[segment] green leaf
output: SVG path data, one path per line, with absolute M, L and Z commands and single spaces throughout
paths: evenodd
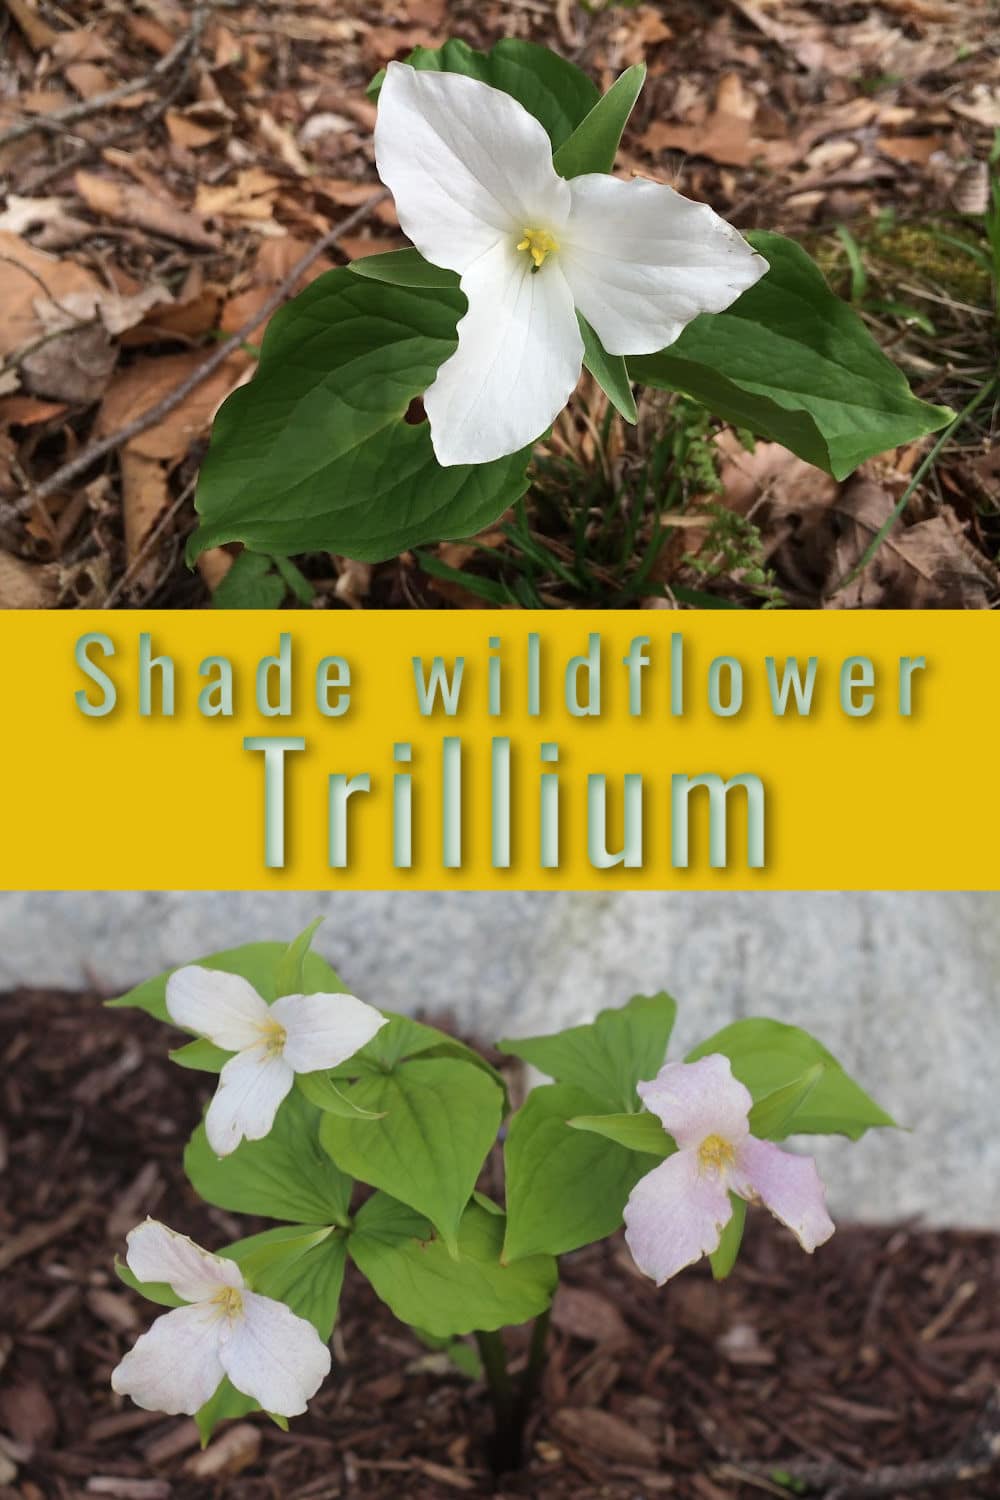
M 457 72 L 482 81 L 511 95 L 539 120 L 549 134 L 554 152 L 567 140 L 600 101 L 599 91 L 586 74 L 548 48 L 517 39 L 504 38 L 487 53 L 474 50 L 461 40 L 451 39 L 438 49 L 416 48 L 406 60 L 413 67 L 422 70 Z M 383 69 L 368 87 L 369 98 L 377 99 L 385 74 Z
M 366 256 L 351 262 L 349 268 L 356 275 L 383 283 L 408 288 L 458 290 L 460 277 L 456 272 L 435 266 L 429 262 L 415 248 L 409 247 L 376 255 Z
M 579 311 L 577 317 L 584 343 L 584 363 L 621 415 L 633 425 L 637 420 L 637 409 L 624 356 L 611 356 L 603 347 L 596 333 Z
M 576 1115 L 638 1110 L 636 1083 L 654 1078 L 664 1062 L 676 1012 L 676 1004 L 664 991 L 652 996 L 635 996 L 623 1007 L 601 1011 L 594 1022 L 544 1036 L 503 1040 L 498 1044 L 501 1051 L 515 1055 L 560 1082 L 573 1084 L 591 1094 L 598 1107 L 575 1110 Z
M 746 1217 L 747 1206 L 746 1201 L 731 1192 L 729 1195 L 733 1210 L 732 1216 L 722 1232 L 718 1248 L 709 1256 L 713 1277 L 717 1280 L 723 1280 L 730 1274 L 737 1260 L 742 1241 Z
M 487 1074 L 507 1095 L 503 1076 L 473 1049 L 442 1031 L 412 1018 L 387 1011 L 381 1011 L 389 1020 L 389 1025 L 380 1028 L 370 1043 L 335 1070 L 332 1076 L 339 1079 L 353 1079 L 366 1074 L 382 1074 L 392 1071 L 404 1061 L 415 1056 L 452 1058 L 468 1062 Z
M 800 246 L 778 234 L 755 232 L 747 237 L 770 263 L 770 271 L 722 314 L 703 314 L 690 323 L 674 344 L 656 354 L 628 359 L 630 378 L 687 394 L 724 419 L 780 443 L 804 459 L 841 480 L 869 457 L 943 427 L 953 414 L 947 407 L 931 405 L 915 398 L 902 374 L 882 352 L 857 313 L 830 290 L 820 270 Z
M 552 1256 L 536 1255 L 509 1266 L 501 1261 L 505 1217 L 488 1211 L 478 1202 L 470 1203 L 462 1216 L 457 1237 L 457 1255 L 454 1259 L 425 1218 L 383 1193 L 376 1193 L 359 1211 L 347 1246 L 352 1260 L 397 1317 L 440 1339 L 523 1323 L 547 1310 L 557 1284 L 557 1266 Z
M 797 1085 L 805 1072 L 820 1063 L 823 1072 L 803 1101 L 772 1139 L 783 1139 L 792 1134 L 843 1134 L 856 1141 L 870 1128 L 895 1126 L 895 1122 L 849 1077 L 836 1059 L 820 1042 L 802 1029 L 769 1019 L 755 1018 L 731 1023 L 688 1054 L 687 1062 L 717 1052 L 729 1057 L 734 1074 L 749 1089 L 756 1102 L 790 1085 Z
M 531 447 L 489 464 L 440 467 L 433 453 L 428 422 L 405 421 L 411 402 L 427 390 L 438 368 L 457 346 L 456 324 L 466 305 L 462 292 L 390 287 L 341 268 L 322 275 L 274 316 L 266 330 L 256 377 L 229 397 L 216 418 L 195 501 L 203 522 L 188 544 L 190 563 L 208 547 L 232 540 L 275 555 L 327 550 L 361 560 L 379 561 L 426 542 L 469 536 L 479 531 L 524 493 Z
M 824 1063 L 817 1062 L 798 1078 L 756 1100 L 749 1114 L 749 1125 L 751 1134 L 759 1139 L 780 1140 L 787 1136 L 793 1119 L 812 1093 L 826 1071 Z
M 563 177 L 570 178 L 586 173 L 611 173 L 623 132 L 646 77 L 645 64 L 635 64 L 622 74 L 554 154 L 554 166 Z
M 198 1071 L 218 1073 L 233 1054 L 225 1051 L 203 1038 L 199 1038 L 179 1048 L 173 1049 L 168 1052 L 170 1060 L 183 1067 Z
M 212 594 L 211 607 L 221 609 L 276 609 L 283 603 L 287 591 L 284 579 L 275 572 L 273 560 L 268 556 L 245 549 L 234 561 Z
M 322 1111 L 347 1119 L 377 1119 L 383 1117 L 377 1113 L 361 1108 L 334 1084 L 329 1074 L 320 1071 L 296 1075 L 295 1085 L 309 1102 Z
M 238 1263 L 252 1289 L 262 1295 L 284 1302 L 298 1315 L 311 1322 L 324 1342 L 330 1338 L 336 1319 L 346 1263 L 347 1236 L 331 1226 L 311 1226 L 304 1231 L 299 1225 L 284 1225 L 236 1242 L 220 1253 Z
M 390 1073 L 363 1076 L 349 1088 L 348 1097 L 363 1108 L 381 1113 L 385 1118 L 361 1121 L 323 1114 L 319 1133 L 322 1144 L 341 1170 L 388 1193 L 432 1221 L 451 1252 L 456 1252 L 459 1225 L 486 1156 L 496 1139 L 503 1108 L 503 1092 L 481 1069 L 457 1059 L 416 1057 Z
M 313 936 L 323 921 L 323 917 L 318 917 L 288 945 L 279 964 L 276 979 L 278 994 L 283 996 L 304 993 L 302 987 L 305 982 L 305 961 L 310 950 Z M 337 989 L 339 993 L 343 990 L 343 986 L 338 982 Z
M 260 1409 L 256 1400 L 236 1390 L 229 1379 L 225 1377 L 213 1396 L 195 1413 L 195 1420 L 200 1434 L 202 1447 L 206 1446 L 216 1428 L 222 1421 L 240 1418 Z M 276 1424 L 286 1430 L 288 1426 L 287 1420 L 271 1414 Z
M 127 1286 L 152 1302 L 169 1308 L 173 1308 L 184 1305 L 183 1300 L 176 1294 L 168 1283 L 150 1282 L 139 1281 L 123 1258 L 116 1256 L 114 1262 L 114 1270 L 119 1279 Z
M 614 1141 L 630 1150 L 664 1159 L 675 1152 L 677 1146 L 656 1117 L 647 1111 L 636 1114 L 581 1115 L 566 1121 L 573 1129 L 587 1131 Z
M 241 975 L 251 983 L 269 1004 L 279 997 L 278 979 L 281 963 L 287 950 L 287 944 L 276 942 L 256 942 L 225 950 L 190 962 L 211 969 L 217 969 Z M 149 979 L 107 1004 L 112 1007 L 131 1007 L 138 1008 L 164 1022 L 170 1022 L 165 1001 L 167 980 L 179 965 L 153 978 Z M 332 968 L 317 954 L 310 952 L 304 962 L 303 993 L 343 992 L 344 986 Z
M 507 1227 L 503 1259 L 512 1262 L 541 1253 L 557 1255 L 606 1237 L 620 1226 L 624 1204 L 635 1182 L 658 1164 L 659 1157 L 639 1154 L 598 1134 L 568 1128 L 568 1120 L 597 1112 L 601 1102 L 581 1088 L 566 1083 L 536 1087 L 512 1119 L 504 1149 L 507 1208 Z
M 313 1225 L 346 1223 L 352 1187 L 351 1179 L 332 1162 L 318 1141 L 320 1121 L 330 1118 L 310 1104 L 298 1089 L 293 1089 L 280 1107 L 270 1133 L 260 1141 L 244 1141 L 232 1154 L 220 1159 L 211 1150 L 202 1124 L 194 1133 L 184 1153 L 184 1168 L 195 1190 L 209 1202 L 231 1211 Z M 366 1121 L 364 1129 L 374 1128 Z

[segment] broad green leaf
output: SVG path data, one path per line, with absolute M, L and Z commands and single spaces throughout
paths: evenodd
M 209 1202 L 231 1211 L 313 1225 L 346 1223 L 352 1187 L 351 1179 L 331 1161 L 319 1142 L 319 1121 L 330 1118 L 310 1104 L 299 1090 L 293 1089 L 280 1107 L 270 1133 L 260 1141 L 244 1141 L 232 1154 L 220 1159 L 212 1152 L 201 1124 L 185 1148 L 184 1168 L 195 1190 Z M 364 1129 L 374 1128 L 366 1120 Z
M 507 1266 L 501 1259 L 504 1231 L 504 1215 L 489 1212 L 477 1201 L 467 1205 L 457 1235 L 457 1258 L 453 1258 L 426 1219 L 384 1193 L 376 1193 L 359 1211 L 347 1246 L 352 1259 L 397 1317 L 440 1339 L 523 1323 L 547 1310 L 557 1284 L 557 1265 L 551 1256 L 537 1255 Z
M 170 1050 L 168 1054 L 170 1060 L 183 1067 L 193 1070 L 214 1073 L 218 1073 L 233 1054 L 227 1052 L 203 1038 L 199 1038 L 178 1048 Z
M 631 1150 L 664 1159 L 676 1150 L 675 1143 L 657 1118 L 647 1111 L 636 1114 L 583 1115 L 571 1119 L 567 1122 L 573 1129 L 585 1131 L 605 1137 Z
M 756 1100 L 749 1114 L 749 1125 L 751 1134 L 760 1139 L 779 1140 L 787 1136 L 791 1122 L 796 1114 L 805 1104 L 826 1071 L 825 1064 L 817 1062 L 798 1078 L 792 1082 Z
M 470 1063 L 484 1072 L 506 1092 L 506 1087 L 501 1074 L 473 1049 L 442 1031 L 410 1017 L 383 1010 L 382 1014 L 389 1018 L 389 1025 L 380 1028 L 370 1043 L 332 1073 L 336 1079 L 351 1079 L 373 1073 L 383 1074 L 396 1068 L 405 1060 L 416 1056 L 453 1058 Z
M 283 996 L 304 993 L 303 986 L 305 982 L 305 962 L 310 951 L 313 936 L 323 921 L 323 917 L 317 917 L 287 947 L 279 965 L 276 980 L 278 994 Z M 337 990 L 342 991 L 343 987 L 338 981 Z
M 637 411 L 626 362 L 622 356 L 614 356 L 607 353 L 594 330 L 578 311 L 577 316 L 584 343 L 584 364 L 610 399 L 615 407 L 626 420 L 634 424 L 637 420 Z
M 238 1262 L 253 1291 L 286 1303 L 295 1313 L 311 1322 L 325 1343 L 330 1337 L 335 1323 L 346 1263 L 347 1238 L 344 1233 L 329 1226 L 310 1227 L 304 1234 L 301 1225 L 287 1225 L 241 1240 L 220 1253 Z
M 189 562 L 209 547 L 232 540 L 275 555 L 327 550 L 365 561 L 378 561 L 423 543 L 473 535 L 524 493 L 531 447 L 490 464 L 440 467 L 433 453 L 428 422 L 405 421 L 411 402 L 423 394 L 457 345 L 456 324 L 466 305 L 461 292 L 420 290 L 376 283 L 341 267 L 321 276 L 276 314 L 267 328 L 255 379 L 229 396 L 216 418 L 195 501 L 202 523 L 188 545 Z
M 487 53 L 474 50 L 461 40 L 450 39 L 437 49 L 417 47 L 405 61 L 417 69 L 454 72 L 478 79 L 512 96 L 540 121 L 550 136 L 554 151 L 560 147 L 598 104 L 599 91 L 588 76 L 549 48 L 520 40 L 504 38 Z M 368 87 L 369 98 L 377 99 L 385 74 L 383 69 Z
M 256 1400 L 236 1390 L 226 1376 L 211 1399 L 194 1414 L 203 1449 L 207 1444 L 215 1429 L 222 1421 L 240 1418 L 260 1409 Z M 288 1427 L 287 1419 L 269 1413 L 276 1425 L 287 1431 Z
M 799 1028 L 773 1020 L 756 1018 L 731 1023 L 688 1054 L 687 1062 L 714 1053 L 722 1053 L 730 1059 L 734 1075 L 742 1081 L 757 1101 L 799 1080 L 814 1064 L 822 1064 L 823 1073 L 804 1100 L 773 1139 L 782 1139 L 793 1134 L 842 1134 L 857 1140 L 870 1128 L 895 1126 L 895 1122 L 846 1073 L 830 1052 L 818 1040 Z
M 278 609 L 288 592 L 285 581 L 274 569 L 274 559 L 264 554 L 244 550 L 234 560 L 223 578 L 213 591 L 211 602 L 214 609 Z
M 572 1084 L 588 1092 L 596 1102 L 596 1107 L 574 1111 L 577 1115 L 638 1110 L 636 1083 L 654 1078 L 664 1063 L 677 1005 L 664 991 L 652 996 L 635 996 L 623 1007 L 601 1011 L 593 1022 L 550 1035 L 528 1038 L 508 1039 L 499 1043 L 500 1050 L 514 1055 L 535 1066 L 558 1082 Z
M 176 1294 L 168 1283 L 150 1282 L 142 1282 L 132 1272 L 123 1258 L 116 1256 L 114 1262 L 114 1269 L 117 1276 L 125 1285 L 141 1294 L 145 1298 L 159 1305 L 172 1308 L 184 1305 L 183 1300 Z
M 504 1260 L 512 1262 L 541 1253 L 557 1255 L 606 1237 L 619 1227 L 625 1202 L 636 1181 L 658 1164 L 659 1157 L 639 1154 L 598 1134 L 567 1128 L 569 1119 L 597 1112 L 601 1103 L 583 1089 L 564 1083 L 534 1088 L 511 1121 L 504 1150 L 507 1208 Z
M 380 1114 L 362 1108 L 351 1100 L 333 1081 L 328 1073 L 318 1071 L 296 1075 L 296 1086 L 309 1102 L 322 1111 L 349 1119 L 380 1119 Z
M 612 171 L 623 132 L 646 77 L 645 64 L 635 64 L 622 74 L 554 154 L 554 166 L 563 177 L 570 178 L 586 173 L 608 173 Z
M 252 983 L 262 997 L 270 1003 L 279 997 L 278 978 L 281 962 L 287 950 L 287 944 L 276 942 L 255 942 L 189 961 L 210 969 L 217 969 L 241 975 Z M 169 970 L 140 984 L 120 997 L 108 1002 L 111 1007 L 137 1007 L 161 1021 L 169 1022 L 165 999 L 167 980 L 176 968 L 185 965 L 177 965 Z M 332 968 L 318 954 L 311 952 L 305 955 L 303 989 L 305 993 L 339 992 L 345 988 Z
M 722 1232 L 718 1248 L 709 1256 L 713 1277 L 717 1280 L 723 1280 L 730 1274 L 737 1260 L 742 1241 L 746 1217 L 747 1205 L 745 1201 L 731 1192 L 729 1195 L 733 1211 L 732 1216 Z
M 429 262 L 415 248 L 409 247 L 376 255 L 366 256 L 351 262 L 349 268 L 352 272 L 361 277 L 392 285 L 408 288 L 459 290 L 459 276 L 456 272 L 435 266 Z
M 381 1189 L 432 1221 L 451 1252 L 456 1252 L 459 1225 L 487 1155 L 495 1141 L 502 1114 L 503 1092 L 483 1070 L 458 1059 L 416 1057 L 389 1073 L 363 1076 L 347 1090 L 348 1097 L 365 1109 L 384 1115 L 382 1119 L 362 1121 L 324 1114 L 320 1128 L 321 1144 L 342 1171 Z
M 770 271 L 723 313 L 698 316 L 672 345 L 656 354 L 628 359 L 630 378 L 687 394 L 727 421 L 779 442 L 804 459 L 841 480 L 868 458 L 943 427 L 953 415 L 948 408 L 917 400 L 899 369 L 884 355 L 857 313 L 831 291 L 818 267 L 800 246 L 778 234 L 757 232 L 747 237 L 770 263 Z

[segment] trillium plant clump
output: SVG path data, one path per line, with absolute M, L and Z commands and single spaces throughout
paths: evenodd
M 195 1415 L 205 1442 L 220 1421 L 261 1409 L 281 1425 L 303 1413 L 332 1368 L 329 1348 L 348 1262 L 421 1341 L 448 1355 L 463 1377 L 485 1381 L 497 1419 L 493 1460 L 499 1469 L 518 1464 L 525 1421 L 542 1376 L 548 1315 L 558 1283 L 558 1257 L 611 1235 L 622 1225 L 635 1266 L 654 1290 L 706 1255 L 716 1278 L 728 1276 L 738 1256 L 748 1204 L 768 1209 L 809 1253 L 835 1233 L 814 1161 L 779 1144 L 792 1135 L 841 1134 L 851 1139 L 893 1123 L 818 1041 L 794 1026 L 763 1019 L 736 1021 L 681 1058 L 667 1058 L 676 1005 L 665 993 L 639 997 L 562 1033 L 500 1042 L 498 1050 L 549 1077 L 511 1112 L 506 1078 L 472 1048 L 430 1025 L 379 1009 L 344 992 L 337 975 L 309 946 L 316 923 L 289 946 L 260 941 L 153 978 L 112 1004 L 136 1007 L 190 1034 L 170 1055 L 177 1064 L 219 1076 L 183 1157 L 187 1177 L 202 1199 L 227 1211 L 272 1219 L 275 1226 L 222 1247 L 204 1248 L 152 1218 L 131 1230 L 117 1270 L 123 1281 L 167 1308 L 114 1369 L 112 1387 L 146 1409 Z M 508 1373 L 505 1330 L 533 1323 L 528 1364 L 517 1392 Z M 503 1203 L 479 1189 L 487 1159 L 503 1150 Z
M 367 257 L 322 275 L 271 320 L 254 380 L 228 398 L 218 417 L 195 500 L 202 519 L 189 555 L 230 540 L 275 556 L 320 549 L 374 562 L 423 543 L 474 535 L 525 493 L 533 448 L 566 406 L 586 366 L 626 423 L 637 421 L 636 390 L 643 385 L 677 391 L 746 431 L 772 439 L 840 479 L 872 455 L 942 427 L 952 413 L 917 399 L 851 308 L 833 294 L 805 250 L 777 233 L 740 233 L 712 209 L 659 182 L 612 176 L 621 135 L 644 82 L 644 67 L 630 67 L 602 97 L 586 74 L 545 48 L 509 38 L 483 54 L 456 40 L 390 64 L 368 91 L 378 104 L 374 160 L 412 247 Z

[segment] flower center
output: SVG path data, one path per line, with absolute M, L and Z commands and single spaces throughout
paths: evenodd
M 240 1289 L 233 1287 L 225 1286 L 219 1288 L 210 1301 L 219 1308 L 220 1315 L 231 1321 L 243 1314 L 243 1298 Z
M 533 273 L 539 271 L 549 253 L 558 252 L 560 247 L 554 237 L 546 230 L 525 228 L 523 232 L 523 237 L 516 247 L 518 251 L 526 252 L 530 255 L 533 262 Z
M 260 1025 L 260 1030 L 265 1051 L 268 1056 L 275 1056 L 283 1052 L 287 1039 L 287 1031 L 277 1020 L 269 1019 Z
M 702 1172 L 708 1172 L 718 1175 L 726 1168 L 732 1165 L 735 1159 L 735 1151 L 730 1143 L 716 1133 L 704 1138 L 698 1149 L 699 1166 Z

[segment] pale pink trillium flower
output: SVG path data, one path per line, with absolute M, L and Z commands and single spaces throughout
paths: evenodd
M 461 74 L 419 70 L 391 61 L 381 90 L 374 139 L 377 170 L 393 194 L 401 228 L 428 262 L 458 272 L 469 309 L 458 324 L 458 350 L 441 365 L 424 399 L 435 454 L 440 465 L 481 464 L 515 452 L 544 434 L 568 400 L 580 378 L 584 349 L 576 311 L 580 310 L 611 355 L 646 355 L 667 347 L 699 313 L 723 311 L 769 270 L 767 262 L 713 210 L 651 180 L 622 181 L 598 172 L 565 179 L 556 172 L 549 135 L 539 121 L 507 93 Z
M 268 1135 L 279 1107 L 293 1086 L 295 1074 L 334 1069 L 364 1047 L 388 1021 L 375 1008 L 345 992 L 282 996 L 269 1005 L 243 976 L 191 964 L 172 973 L 166 985 L 166 1008 L 176 1024 L 235 1054 L 222 1066 L 218 1087 L 204 1119 L 209 1146 L 221 1157 L 232 1153 L 243 1139 L 255 1141 Z
M 149 1217 L 127 1235 L 127 1265 L 140 1282 L 166 1282 L 184 1304 L 158 1317 L 112 1372 L 111 1387 L 145 1409 L 171 1414 L 195 1414 L 213 1395 L 226 1375 L 237 1390 L 255 1399 L 265 1411 L 287 1417 L 301 1415 L 331 1368 L 330 1352 L 311 1323 L 292 1312 L 285 1303 L 250 1291 L 236 1262 L 215 1255 Z
M 640 1180 L 632 1190 L 624 1211 L 626 1241 L 638 1268 L 660 1285 L 700 1258 L 717 1250 L 722 1232 L 732 1216 L 731 1192 L 751 1203 L 761 1203 L 796 1236 L 803 1249 L 810 1253 L 830 1238 L 835 1227 L 826 1209 L 824 1188 L 812 1158 L 796 1155 L 750 1134 L 748 1117 L 753 1101 L 748 1089 L 733 1076 L 729 1058 L 713 1053 L 693 1063 L 666 1063 L 654 1080 L 637 1084 L 638 1096 L 676 1142 L 678 1150 Z

